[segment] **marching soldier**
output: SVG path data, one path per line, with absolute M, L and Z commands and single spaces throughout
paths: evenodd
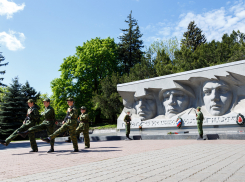
M 53 134 L 55 128 L 55 124 L 57 124 L 57 122 L 55 118 L 55 113 L 54 109 L 50 106 L 50 98 L 49 100 L 48 98 L 43 100 L 43 103 L 45 107 L 45 111 L 41 113 L 45 118 L 45 120 L 39 125 L 29 128 L 27 131 L 21 132 L 18 134 L 20 135 L 24 138 L 25 138 L 27 134 L 32 133 L 39 132 L 37 131 L 47 130 L 47 134 L 49 135 Z M 54 140 L 53 138 L 50 142 L 51 147 L 48 153 L 53 152 L 54 152 Z
M 202 111 L 201 113 L 201 108 L 199 107 L 197 107 L 197 111 L 196 115 L 197 125 L 199 136 L 197 139 L 198 140 L 203 140 L 203 126 L 202 128 L 203 123 L 203 119 L 204 119 Z
M 89 131 L 89 117 L 87 113 L 86 112 L 86 108 L 87 107 L 83 106 L 81 108 L 81 115 L 79 117 L 79 121 L 80 121 L 79 125 L 76 130 L 76 134 L 79 135 L 80 135 L 81 132 L 83 132 L 85 145 L 85 148 L 90 148 L 90 144 Z
M 25 131 L 34 126 L 35 126 L 35 124 L 39 119 L 39 113 L 37 108 L 34 104 L 34 103 L 33 99 L 30 99 L 27 101 L 29 108 L 27 111 L 27 115 L 24 121 L 23 122 L 22 126 L 13 132 L 7 139 L 3 140 L 0 141 L 0 143 L 6 146 L 8 146 L 8 145 L 12 140 L 18 136 L 18 133 Z M 33 133 L 29 133 L 28 135 L 29 137 L 32 150 L 29 152 L 38 152 L 38 149 L 35 138 L 35 134 Z
M 126 133 L 126 140 L 131 140 L 133 139 L 129 138 L 130 130 L 130 120 L 131 122 L 130 112 L 128 111 L 126 116 L 124 118 Z
M 62 133 L 67 130 L 69 130 L 69 131 L 73 144 L 74 151 L 72 152 L 78 152 L 78 147 L 76 133 L 77 119 L 78 113 L 77 115 L 77 110 L 74 105 L 74 99 L 72 98 L 68 98 L 67 101 L 67 103 L 69 107 L 67 111 L 67 114 L 63 122 L 62 121 L 63 125 L 51 135 L 48 136 L 50 137 L 44 138 L 40 138 L 45 142 L 50 143 L 52 139 L 53 139 Z

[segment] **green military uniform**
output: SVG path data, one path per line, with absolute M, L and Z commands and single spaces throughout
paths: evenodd
M 55 113 L 54 109 L 50 106 L 46 107 L 48 108 L 45 107 L 45 111 L 42 113 L 40 114 L 43 115 L 45 118 L 45 120 L 39 125 L 32 127 L 28 129 L 29 133 L 33 133 L 44 130 L 47 130 L 47 134 L 49 135 L 53 134 L 55 127 Z M 54 140 L 53 138 L 50 142 L 51 148 L 55 147 L 54 146 Z M 45 99 L 44 101 L 46 101 Z
M 129 138 L 130 130 L 130 123 L 131 119 L 129 115 L 127 115 L 124 117 L 125 127 L 126 133 L 126 137 Z
M 74 149 L 77 150 L 78 150 L 77 138 L 76 135 L 77 119 L 78 115 L 77 110 L 74 106 L 68 108 L 72 109 L 71 112 L 66 111 L 68 112 L 66 123 L 65 123 L 57 130 L 51 135 L 49 136 L 51 140 L 58 136 L 59 135 L 67 130 L 69 130 L 70 135 L 72 140 Z
M 7 146 L 14 138 L 16 138 L 17 137 L 19 132 L 21 132 L 25 131 L 34 126 L 35 126 L 35 124 L 39 119 L 39 113 L 37 108 L 34 104 L 34 106 L 28 109 L 27 112 L 27 116 L 25 121 L 23 125 L 12 133 L 5 141 Z M 30 133 L 28 134 L 30 141 L 31 147 L 33 150 L 34 151 L 38 151 L 38 150 L 35 138 L 35 134 L 34 133 Z M 31 99 L 27 101 L 29 102 L 33 102 L 33 100 Z
M 200 110 L 202 109 L 200 107 L 196 108 L 199 110 L 196 115 L 197 125 L 199 135 L 199 139 L 202 138 L 203 138 L 203 126 L 202 128 L 203 122 L 203 118 L 204 120 L 203 114 Z
M 76 130 L 76 134 L 78 135 L 82 132 L 83 132 L 85 145 L 86 148 L 90 148 L 90 144 L 89 131 L 89 117 L 87 113 L 82 113 L 79 117 L 79 121 L 80 121 L 79 125 Z M 87 109 L 83 106 L 81 109 L 85 108 L 85 110 Z

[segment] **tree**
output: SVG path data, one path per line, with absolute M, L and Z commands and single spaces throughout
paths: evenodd
M 9 64 L 7 63 L 1 64 L 1 62 L 2 62 L 6 59 L 4 58 L 6 57 L 2 56 L 2 52 L 0 52 L 0 66 L 5 66 Z M 0 71 L 0 74 L 5 74 L 5 71 Z M 0 82 L 0 86 L 6 86 L 6 85 Z M 0 78 L 1 82 L 4 78 Z
M 132 10 L 131 12 L 127 18 L 129 19 L 124 21 L 127 23 L 128 23 L 128 29 L 120 29 L 123 31 L 123 35 L 119 37 L 120 41 L 118 45 L 119 45 L 119 56 L 124 66 L 124 71 L 125 73 L 129 73 L 130 68 L 134 66 L 135 64 L 140 63 L 142 59 L 143 53 L 141 50 L 141 48 L 145 47 L 143 45 L 143 41 L 139 39 L 143 36 L 140 33 L 139 27 L 136 20 L 132 17 Z
M 37 101 L 38 98 L 39 100 L 40 94 L 41 96 L 40 92 L 38 92 L 32 87 L 30 85 L 28 81 L 26 81 L 26 82 L 23 86 L 22 84 L 21 90 L 23 94 L 26 99 L 26 101 L 27 103 L 27 100 L 32 99 L 35 101 Z
M 114 73 L 110 76 L 108 76 L 101 80 L 101 89 L 102 93 L 100 94 L 95 94 L 92 100 L 95 107 L 95 109 L 100 109 L 102 114 L 107 118 L 111 119 L 112 123 L 116 123 L 117 119 L 117 117 L 120 113 L 123 107 L 122 102 L 121 96 L 118 94 L 117 89 L 117 84 L 120 83 L 120 77 L 118 73 Z
M 186 32 L 185 33 L 184 31 L 183 38 L 181 41 L 182 46 L 184 45 L 188 48 L 189 48 L 193 51 L 195 51 L 198 46 L 204 43 L 206 43 L 206 39 L 204 34 L 202 34 L 202 30 L 196 26 L 194 21 L 191 21 L 188 26 L 188 28 Z
M 174 73 L 174 67 L 171 61 L 171 60 L 167 54 L 166 54 L 164 49 L 163 48 L 160 52 L 160 49 L 157 53 L 156 59 L 155 62 L 155 67 L 157 75 L 157 76 L 161 76 Z
M 177 52 L 180 48 L 180 45 L 178 40 L 177 37 L 174 37 L 169 39 L 163 40 L 159 40 L 155 41 L 150 45 L 149 49 L 151 53 L 152 55 L 153 53 L 153 59 L 155 59 L 158 52 L 162 52 L 163 49 L 164 51 L 164 53 L 169 57 L 171 61 L 173 61 L 175 57 L 174 54 L 176 50 Z
M 76 47 L 76 54 L 68 57 L 64 59 L 64 61 L 60 67 L 61 74 L 60 78 L 56 78 L 51 82 L 51 86 L 53 94 L 52 98 L 54 101 L 55 108 L 56 113 L 61 113 L 58 115 L 62 116 L 61 111 L 65 116 L 65 112 L 67 107 L 66 101 L 65 101 L 67 97 L 74 97 L 76 102 L 75 103 L 77 107 L 81 107 L 81 105 L 85 105 L 87 107 L 90 114 L 90 118 L 94 116 L 93 110 L 92 109 L 93 105 L 91 100 L 94 92 L 101 93 L 101 88 L 100 81 L 107 76 L 110 76 L 114 71 L 117 72 L 119 68 L 118 53 L 118 47 L 114 40 L 109 37 L 106 39 L 102 39 L 98 38 L 92 39 L 88 41 L 81 46 Z
M 26 115 L 26 101 L 25 103 L 26 98 L 24 96 L 21 91 L 21 85 L 18 81 L 17 77 L 12 80 L 13 83 L 8 87 L 7 88 L 8 90 L 2 98 L 4 102 L 1 102 L 0 109 L 0 138 L 4 139 L 5 138 L 22 125 L 22 123 Z

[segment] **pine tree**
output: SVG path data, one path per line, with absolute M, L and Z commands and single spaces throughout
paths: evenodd
M 141 50 L 141 48 L 145 47 L 143 45 L 143 41 L 139 39 L 143 36 L 140 33 L 139 27 L 136 20 L 132 17 L 132 10 L 131 12 L 127 18 L 129 19 L 124 21 L 127 23 L 128 23 L 128 29 L 120 29 L 123 31 L 123 35 L 119 37 L 120 41 L 119 46 L 119 56 L 124 66 L 124 69 L 125 73 L 129 73 L 130 68 L 134 66 L 135 64 L 140 63 L 143 55 L 143 53 Z
M 25 97 L 27 103 L 27 100 L 32 99 L 33 99 L 36 103 L 37 99 L 39 99 L 41 94 L 39 93 L 41 92 L 36 93 L 38 92 L 32 87 L 30 85 L 28 81 L 26 81 L 25 85 L 22 85 L 21 90 L 21 91 Z
M 191 21 L 188 26 L 188 28 L 187 30 L 183 35 L 184 38 L 181 41 L 181 45 L 185 45 L 185 46 L 193 51 L 195 51 L 197 47 L 201 44 L 206 43 L 206 39 L 204 34 L 202 34 L 202 30 L 196 26 L 194 21 Z
M 157 76 L 161 76 L 175 73 L 173 71 L 173 65 L 168 55 L 166 54 L 164 49 L 163 48 L 160 52 L 160 49 L 157 53 L 156 59 L 155 62 L 155 67 L 157 74 Z
M 24 119 L 26 115 L 26 105 L 25 98 L 21 91 L 21 85 L 18 81 L 17 77 L 12 80 L 14 82 L 6 89 L 8 90 L 3 98 L 3 102 L 1 102 L 0 109 L 0 139 L 4 139 L 8 136 L 14 131 L 21 126 Z
M 4 58 L 6 57 L 2 56 L 2 52 L 0 52 L 0 66 L 5 66 L 9 64 L 7 63 L 1 64 L 1 62 L 2 62 L 6 59 Z M 5 71 L 0 71 L 0 74 L 5 74 Z M 6 86 L 6 85 L 0 82 L 0 86 Z M 0 78 L 1 82 L 4 78 Z

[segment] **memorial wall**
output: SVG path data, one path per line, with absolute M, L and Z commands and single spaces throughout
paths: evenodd
M 131 119 L 131 128 L 139 128 L 140 125 L 144 128 L 169 127 L 176 127 L 176 121 L 181 118 L 182 122 L 182 129 L 186 126 L 196 126 L 196 107 L 200 106 L 204 116 L 203 125 L 232 125 L 237 124 L 238 113 L 245 115 L 245 60 L 229 63 L 210 67 L 169 75 L 122 84 L 117 85 L 117 89 L 123 100 L 124 109 L 122 111 L 117 121 L 117 129 L 125 129 L 124 121 L 123 120 L 127 111 L 130 111 Z

